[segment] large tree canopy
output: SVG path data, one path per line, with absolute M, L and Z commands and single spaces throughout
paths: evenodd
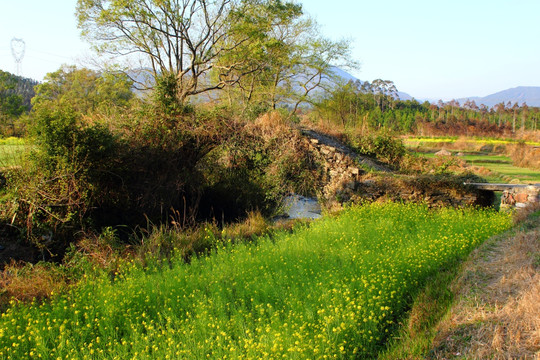
M 236 41 L 230 41 L 234 27 L 233 10 L 239 6 L 234 0 L 78 0 L 76 11 L 83 36 L 95 44 L 98 51 L 115 55 L 142 55 L 156 78 L 173 74 L 178 80 L 178 98 L 182 101 L 189 96 L 215 89 L 223 88 L 227 81 L 219 77 L 219 81 L 209 84 L 206 78 L 219 57 L 236 49 L 251 38 L 249 33 L 237 37 Z M 225 74 L 237 67 L 237 63 L 221 67 L 221 71 Z
M 266 89 L 260 93 L 267 97 L 273 106 L 284 99 L 283 93 L 295 96 L 294 104 L 301 102 L 312 89 L 320 85 L 324 74 L 330 74 L 330 65 L 338 59 L 344 59 L 348 54 L 348 44 L 344 42 L 332 42 L 320 37 L 313 22 L 304 17 L 301 6 L 292 2 L 279 0 L 78 0 L 77 13 L 80 27 L 85 38 L 92 42 L 100 53 L 125 56 L 142 55 L 155 78 L 176 79 L 175 97 L 183 103 L 188 97 L 206 92 L 226 88 L 239 90 L 245 102 L 253 101 L 254 88 Z
M 332 41 L 322 37 L 315 22 L 303 13 L 301 5 L 289 2 L 275 1 L 262 2 L 252 3 L 239 17 L 244 25 L 248 24 L 257 29 L 253 33 L 251 45 L 242 49 L 247 52 L 235 52 L 219 59 L 224 62 L 244 59 L 244 64 L 251 72 L 245 71 L 241 74 L 230 72 L 235 84 L 228 90 L 235 94 L 235 101 L 246 104 L 251 102 L 264 103 L 274 109 L 278 104 L 290 106 L 294 111 L 300 103 L 307 101 L 313 90 L 330 84 L 335 76 L 334 66 L 348 67 L 355 64 L 349 58 L 349 45 L 347 41 Z
M 79 69 L 74 66 L 64 66 L 55 72 L 49 73 L 45 76 L 45 81 L 35 87 L 36 94 L 32 101 L 33 106 L 35 111 L 47 110 L 59 106 L 66 106 L 81 114 L 91 113 L 97 111 L 106 112 L 118 107 L 126 106 L 133 95 L 131 89 L 132 83 L 124 74 L 115 74 L 107 72 L 97 72 L 93 70 L 83 68 Z

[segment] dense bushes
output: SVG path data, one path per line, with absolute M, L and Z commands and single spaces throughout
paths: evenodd
M 37 246 L 60 254 L 79 231 L 121 225 L 128 229 L 152 223 L 167 223 L 173 215 L 183 218 L 184 225 L 191 225 L 198 220 L 217 219 L 221 221 L 231 221 L 245 216 L 249 211 L 257 209 L 269 216 L 287 192 L 313 193 L 317 182 L 318 165 L 301 138 L 285 124 L 279 114 L 268 115 L 255 122 L 241 122 L 225 108 L 184 107 L 163 109 L 164 104 L 141 103 L 137 102 L 121 111 L 105 116 L 101 113 L 82 114 L 63 104 L 53 103 L 38 107 L 34 113 L 35 124 L 34 131 L 37 147 L 24 167 L 13 172 L 8 181 L 11 197 L 4 205 L 4 214 Z
M 382 133 L 377 134 L 371 134 L 367 136 L 349 136 L 349 141 L 354 149 L 360 154 L 361 154 L 375 158 L 383 162 L 394 165 L 398 165 L 401 160 L 406 153 L 406 149 L 401 140 L 395 138 L 388 134 Z
M 274 213 L 284 194 L 293 192 L 305 195 L 314 195 L 321 178 L 320 165 L 301 136 L 287 125 L 284 120 L 276 111 L 263 115 L 253 122 L 243 123 L 228 141 L 214 151 L 206 160 L 212 163 L 206 163 L 207 184 L 205 190 L 204 205 L 220 220 L 225 213 L 232 217 L 241 217 L 248 210 L 259 209 L 265 216 Z
M 104 172 L 111 170 L 110 160 L 115 150 L 116 140 L 108 129 L 100 125 L 81 125 L 79 114 L 66 107 L 56 107 L 48 110 L 41 109 L 34 114 L 36 141 L 37 146 L 22 168 L 13 168 L 7 179 L 9 200 L 2 204 L 4 215 L 11 219 L 11 224 L 19 227 L 32 242 L 39 247 L 55 248 L 63 242 L 58 240 L 72 235 L 73 231 L 81 229 L 88 223 L 87 215 L 95 206 L 99 191 L 96 191 Z

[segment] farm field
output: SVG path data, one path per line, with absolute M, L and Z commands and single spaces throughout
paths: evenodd
M 452 144 L 458 142 L 473 144 L 491 145 L 495 145 L 516 144 L 520 142 L 518 140 L 510 139 L 486 138 L 466 137 L 467 138 L 462 137 L 454 136 L 452 137 L 405 137 L 403 140 L 407 145 L 412 147 L 421 146 L 425 144 L 443 143 Z M 524 144 L 534 146 L 540 146 L 540 142 L 536 141 L 523 141 Z
M 18 138 L 5 138 L 0 140 L 0 168 L 2 168 L 21 165 L 20 164 L 23 154 L 31 148 L 31 145 L 28 145 L 26 140 Z
M 540 183 L 540 171 L 526 168 L 517 167 L 513 165 L 511 160 L 508 156 L 502 155 L 496 155 L 478 152 L 474 153 L 469 152 L 458 158 L 465 160 L 467 164 L 485 168 L 491 171 L 491 174 L 481 175 L 491 182 L 500 182 L 507 183 L 518 180 L 521 183 Z M 419 155 L 427 158 L 431 158 L 435 157 L 434 153 L 418 152 Z M 452 151 L 454 154 L 460 151 Z
M 252 243 L 240 244 L 224 243 L 209 255 L 193 259 L 188 265 L 179 257 L 167 262 L 151 261 L 143 268 L 133 263 L 122 264 L 115 274 L 100 273 L 90 276 L 67 294 L 58 295 L 45 304 L 19 305 L 14 303 L 0 318 L 0 359 L 36 358 L 71 359 L 112 358 L 162 359 L 171 358 L 199 359 L 250 358 L 332 358 L 373 357 L 384 348 L 385 341 L 396 329 L 414 297 L 430 275 L 459 260 L 489 237 L 511 227 L 510 215 L 487 210 L 453 209 L 428 210 L 425 206 L 387 203 L 366 205 L 347 209 L 338 216 L 328 217 L 297 228 L 292 233 L 282 232 L 260 238 Z
M 489 173 L 482 173 L 481 175 L 491 182 L 499 182 L 508 183 L 512 182 L 527 183 L 540 183 L 540 171 L 528 168 L 514 166 L 511 158 L 500 152 L 505 149 L 505 145 L 518 143 L 514 140 L 465 137 L 408 137 L 403 139 L 404 143 L 411 151 L 415 151 L 419 155 L 428 158 L 434 158 L 434 153 L 444 148 L 449 151 L 454 155 L 460 153 L 464 154 L 458 158 L 467 162 L 467 164 L 476 167 L 481 167 L 489 170 Z M 540 143 L 532 141 L 525 141 L 524 143 L 531 146 L 539 146 Z
M 514 166 L 509 158 L 505 156 L 495 155 L 465 155 L 463 158 L 470 164 L 486 168 L 493 172 L 498 173 L 511 178 L 517 179 L 522 183 L 540 183 L 540 171 L 524 168 Z M 502 178 L 504 182 L 508 179 Z

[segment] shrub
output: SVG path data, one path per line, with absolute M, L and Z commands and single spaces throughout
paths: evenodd
M 6 212 L 32 243 L 39 247 L 60 255 L 80 230 L 95 228 L 99 232 L 101 228 L 123 224 L 130 228 L 144 225 L 149 221 L 156 223 L 166 223 L 177 213 L 191 225 L 197 220 L 219 219 L 229 221 L 245 217 L 250 211 L 259 210 L 267 216 L 272 214 L 284 195 L 291 191 L 312 195 L 317 183 L 318 165 L 301 138 L 276 114 L 255 123 L 241 123 L 233 118 L 222 108 L 199 109 L 179 114 L 165 113 L 153 106 L 144 106 L 125 113 L 121 119 L 110 117 L 108 121 L 114 124 L 114 132 L 96 116 L 84 117 L 65 105 L 39 109 L 35 114 L 35 129 L 37 148 L 28 165 L 14 172 L 9 182 L 12 195 L 11 207 Z M 119 235 L 127 239 L 129 231 Z
M 76 112 L 69 107 L 62 106 L 49 109 L 41 109 L 34 114 L 35 123 L 33 130 L 40 151 L 35 156 L 40 165 L 52 171 L 60 161 L 83 164 L 91 172 L 96 172 L 103 169 L 107 164 L 109 159 L 117 151 L 117 139 L 106 126 L 98 123 L 91 124 L 81 121 L 81 114 Z
M 88 180 L 84 175 L 84 169 L 75 163 L 70 164 L 63 161 L 57 163 L 53 170 L 43 170 L 35 166 L 27 167 L 26 169 L 13 172 L 8 178 L 8 186 L 11 192 L 11 199 L 1 205 L 8 207 L 6 213 L 13 214 L 10 219 L 12 224 L 18 227 L 29 241 L 42 250 L 46 248 L 53 252 L 64 247 L 65 243 L 69 241 L 74 232 L 82 228 L 85 222 L 85 215 L 92 205 L 91 200 L 92 196 Z
M 348 141 L 353 148 L 359 153 L 368 156 L 376 158 L 381 161 L 396 166 L 398 166 L 400 162 L 407 152 L 403 143 L 400 139 L 392 137 L 391 135 L 382 133 L 376 134 L 371 134 L 366 136 L 362 136 L 352 133 L 348 133 Z
M 207 184 L 204 191 L 203 204 L 207 211 L 211 210 L 216 218 L 221 219 L 228 213 L 227 220 L 245 217 L 249 211 L 258 210 L 266 216 L 272 215 L 284 196 L 292 191 L 304 195 L 314 195 L 321 177 L 319 164 L 300 135 L 289 127 L 277 111 L 260 116 L 255 122 L 240 124 L 231 137 L 223 144 L 212 152 L 205 162 Z
M 90 222 L 87 216 L 102 200 L 102 191 L 103 179 L 113 164 L 111 160 L 117 148 L 117 140 L 106 127 L 96 124 L 82 124 L 79 115 L 68 107 L 55 107 L 50 109 L 42 109 L 35 113 L 34 132 L 36 136 L 37 149 L 33 150 L 27 163 L 19 169 L 13 169 L 7 179 L 7 183 L 11 200 L 2 204 L 5 212 L 12 214 L 10 218 L 13 225 L 17 226 L 30 241 L 39 248 L 60 251 L 71 241 L 74 233 L 83 228 Z

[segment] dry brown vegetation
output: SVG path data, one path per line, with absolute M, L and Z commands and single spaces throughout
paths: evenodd
M 0 272 L 0 308 L 5 305 L 10 301 L 21 301 L 28 302 L 34 300 L 40 300 L 48 297 L 54 293 L 58 293 L 66 288 L 69 282 L 67 276 L 63 273 L 62 269 L 51 264 L 45 263 L 34 264 L 14 261 L 5 266 L 4 270 Z
M 323 134 L 334 138 L 339 140 L 343 142 L 345 139 L 345 134 L 346 130 L 344 126 L 340 123 L 336 123 L 332 121 L 321 118 L 315 122 L 311 120 L 307 117 L 302 117 L 300 125 L 309 128 L 311 128 Z M 358 131 L 362 131 L 359 128 Z
M 512 161 L 515 166 L 531 168 L 540 170 L 540 147 L 532 146 L 528 146 L 524 144 L 517 144 L 515 145 L 508 146 L 508 151 L 510 158 L 511 156 Z
M 459 120 L 454 118 L 447 121 L 437 121 L 433 122 L 427 121 L 422 121 L 417 124 L 417 132 L 425 136 L 455 136 L 476 134 L 476 136 L 505 137 L 510 137 L 515 135 L 510 124 L 503 124 L 499 127 L 496 123 L 491 123 L 486 120 L 468 119 L 467 121 Z
M 540 359 L 540 229 L 538 215 L 525 224 L 514 236 L 492 241 L 475 251 L 465 265 L 461 275 L 453 285 L 457 298 L 449 313 L 438 326 L 430 358 L 439 359 Z

